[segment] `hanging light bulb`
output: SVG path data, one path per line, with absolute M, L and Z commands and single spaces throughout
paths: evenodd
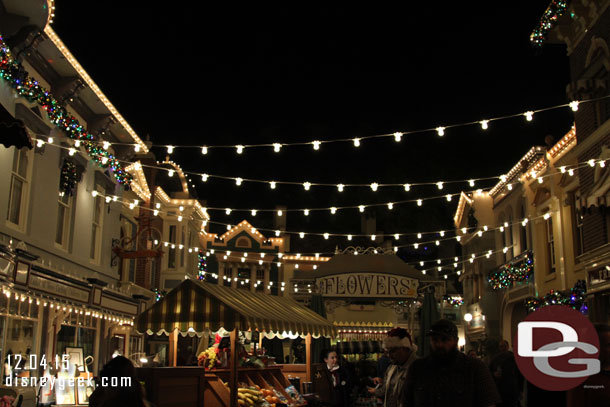
M 343 192 L 344 188 L 344 185 L 343 184 L 339 184 L 338 183 L 337 188 L 339 192 Z
M 422 199 L 418 199 L 417 201 L 417 205 L 420 206 L 422 206 L 423 202 Z
M 567 172 L 566 171 L 566 167 L 565 166 L 561 166 L 560 168 L 560 172 L 563 173 Z
M 270 183 L 270 187 L 271 189 L 275 189 L 276 187 L 276 183 L 275 181 L 271 181 Z
M 469 186 L 472 187 L 476 186 L 475 185 L 475 181 L 473 180 L 469 180 L 468 183 L 469 181 Z
M 77 139 L 76 141 L 75 139 L 74 146 L 77 148 L 79 148 L 81 143 L 81 141 Z M 135 150 L 136 152 L 139 151 L 139 147 L 141 146 L 137 145 L 136 145 L 138 149 Z
M 108 161 L 108 157 L 104 156 L 104 158 L 103 156 L 101 160 L 102 164 L 104 164 L 105 165 Z
M 537 180 L 539 184 L 542 184 L 543 183 L 543 179 L 542 177 L 538 177 Z
M 447 196 L 446 194 L 446 199 L 449 203 L 452 199 L 452 195 L 450 194 L 449 194 Z
M 532 111 L 528 111 L 524 113 L 524 117 L 525 116 L 527 121 L 532 121 L 534 112 Z
M 588 163 L 590 167 L 594 167 L 595 165 L 595 161 L 594 159 L 590 159 L 589 161 L 588 159 Z
M 280 236 L 280 230 L 276 230 L 275 232 L 275 236 L 278 237 Z
M 512 184 L 507 184 L 507 188 L 510 192 L 513 188 Z
M 232 211 L 230 208 L 226 208 L 225 211 L 226 215 L 230 215 Z
M 207 155 L 208 153 L 208 147 L 206 146 L 202 146 L 201 152 L 203 155 Z
M 324 238 L 324 239 L 328 240 L 329 236 L 329 233 L 325 233 L 323 234 Z
M 39 139 L 37 140 L 37 144 L 36 144 L 38 148 L 41 148 L 45 142 L 43 140 Z
M 336 207 L 332 207 L 330 208 L 331 214 L 335 214 L 337 212 L 337 208 Z
M 372 191 L 376 192 L 378 189 L 378 185 L 379 187 L 378 183 L 375 182 L 371 184 L 370 187 L 372 190 Z
M 404 184 L 404 188 L 406 192 L 409 192 L 411 187 L 411 185 L 409 184 Z
M 438 240 L 435 241 L 436 246 L 439 246 L 440 245 L 440 241 Z
M 241 185 L 243 181 L 243 179 L 238 177 L 238 178 L 235 179 L 236 184 L 237 186 L 241 186 Z
M 309 215 L 309 210 L 307 209 L 304 210 L 304 215 L 307 216 Z
M 483 130 L 489 129 L 488 128 L 488 120 L 482 120 L 480 123 Z
M 571 109 L 575 112 L 578 110 L 579 102 L 577 101 L 571 101 L 569 105 Z
M 253 209 L 252 211 L 251 209 L 251 214 L 252 216 L 256 216 L 257 212 L 257 210 Z
M 231 225 L 229 224 L 227 224 L 227 228 L 226 226 L 227 231 L 231 230 Z
M 445 132 L 444 134 L 445 128 L 443 127 L 437 127 L 436 130 L 439 136 L 444 136 Z
M 308 191 L 309 189 L 310 191 L 311 183 L 308 182 L 304 182 L 303 185 L 304 189 Z
M 445 232 L 444 231 L 440 231 L 439 234 L 442 238 L 443 237 L 445 236 Z
M 359 147 L 360 145 L 360 139 L 358 138 L 354 138 L 353 141 L 353 143 L 355 147 Z
M 159 212 L 159 210 L 155 209 L 153 212 L 153 214 L 154 216 L 158 216 Z
M 98 195 L 98 191 L 96 190 L 92 190 L 91 194 L 94 198 Z
M 606 167 L 605 166 L 605 162 L 606 161 L 602 160 L 598 162 L 599 166 L 602 168 Z
M 170 145 L 168 146 L 167 147 L 167 152 L 168 154 L 172 154 L 173 152 L 174 147 Z
M 178 222 L 181 222 L 183 218 L 181 215 L 179 216 L 178 217 Z
M 391 202 L 387 204 L 389 210 L 392 210 L 393 208 L 393 202 L 392 204 Z
M 282 146 L 280 143 L 275 143 L 273 144 L 274 152 L 280 152 L 280 150 Z
M 350 234 L 351 235 L 347 235 L 347 240 L 350 241 L 352 240 L 352 235 Z
M 569 176 L 573 176 L 574 175 L 574 171 L 573 169 L 569 169 L 568 172 Z
M 443 182 L 437 182 L 436 184 L 438 189 L 441 190 L 443 189 Z
M 300 232 L 299 235 L 299 236 L 301 239 L 304 238 L 305 234 L 304 232 Z
M 279 210 L 278 209 L 277 214 L 279 217 L 283 216 L 283 212 L 282 210 Z
M 175 171 L 172 169 L 171 168 L 168 172 L 168 176 L 171 177 L 173 177 Z
M 414 243 L 414 248 L 417 249 L 418 249 L 419 245 L 418 243 Z
M 396 142 L 400 142 L 403 135 L 403 133 L 401 132 L 395 132 L 394 134 L 394 138 Z
M 394 235 L 395 240 L 399 240 L 400 235 L 398 233 Z
M 244 149 L 244 146 L 242 145 L 237 145 L 236 148 L 237 154 L 242 154 Z
M 69 148 L 68 152 L 70 156 L 73 156 L 74 155 L 76 151 L 75 148 Z
M 312 142 L 314 150 L 319 150 L 321 142 L 317 140 Z
M 201 179 L 202 177 L 202 182 L 207 182 L 207 181 L 209 177 L 209 175 L 207 174 L 202 174 Z
M 363 205 L 359 205 L 359 210 L 361 213 L 364 212 L 365 208 L 365 206 Z

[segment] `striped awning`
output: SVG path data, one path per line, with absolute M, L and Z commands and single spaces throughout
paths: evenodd
M 256 330 L 263 332 L 287 332 L 304 335 L 309 333 L 315 336 L 337 336 L 336 329 L 329 321 L 290 298 L 264 294 L 187 279 L 147 310 L 138 316 L 136 327 L 139 332 L 146 333 L 172 332 L 176 328 L 181 332 L 186 332 L 191 329 L 198 333 L 208 330 L 217 331 L 221 328 L 231 331 L 235 328 L 243 331 Z

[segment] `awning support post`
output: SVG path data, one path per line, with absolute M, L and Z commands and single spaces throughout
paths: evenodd
M 306 380 L 307 382 L 311 382 L 312 359 L 312 337 L 310 333 L 309 332 L 306 336 Z
M 169 336 L 169 366 L 173 367 L 177 366 L 177 356 L 178 334 L 178 328 L 175 328 Z
M 238 337 L 238 329 L 234 328 L 230 333 L 230 359 L 229 363 L 230 375 L 229 383 L 230 391 L 230 407 L 238 407 L 238 395 L 237 397 L 238 389 L 238 349 L 237 345 Z

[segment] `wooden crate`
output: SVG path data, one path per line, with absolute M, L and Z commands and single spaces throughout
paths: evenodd
M 205 369 L 202 367 L 194 367 L 168 367 L 146 368 L 137 368 L 137 372 L 139 380 L 144 382 L 147 399 L 153 403 L 156 407 L 203 407 L 209 404 L 204 403 L 205 387 Z

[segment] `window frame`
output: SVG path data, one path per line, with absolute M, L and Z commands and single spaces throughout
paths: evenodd
M 68 199 L 67 203 L 62 202 L 62 198 L 66 196 L 65 192 L 59 192 L 58 201 L 58 205 L 55 240 L 54 242 L 56 247 L 60 248 L 67 251 L 69 248 L 71 237 L 71 232 L 70 230 L 72 223 L 73 204 L 75 201 L 74 196 L 67 194 Z M 57 242 L 58 231 L 59 223 L 59 212 L 62 207 L 64 208 L 64 212 L 62 224 L 62 242 Z
M 30 185 L 31 185 L 31 177 L 32 173 L 31 169 L 32 165 L 32 161 L 31 152 L 25 148 L 19 149 L 14 147 L 13 162 L 10 171 L 10 177 L 6 220 L 6 224 L 21 231 L 25 230 L 27 222 L 26 214 L 28 209 Z M 13 222 L 11 212 L 14 207 L 14 202 L 13 187 L 15 179 L 17 179 L 22 183 L 21 188 L 17 223 Z M 22 154 L 27 160 L 25 167 L 25 175 L 19 173 Z
M 95 189 L 98 193 L 93 199 L 92 216 L 92 228 L 89 258 L 92 263 L 99 264 L 101 256 L 101 244 L 103 235 L 104 207 L 104 199 L 103 197 L 104 191 L 101 186 L 97 185 L 96 184 Z M 99 201 L 100 215 L 96 224 L 96 211 L 98 207 L 97 204 Z

